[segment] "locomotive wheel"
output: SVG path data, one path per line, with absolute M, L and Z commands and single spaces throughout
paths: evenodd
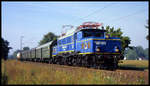
M 66 65 L 70 64 L 67 62 L 69 61 L 68 57 L 65 57 L 64 60 L 64 64 Z
M 76 61 L 76 65 L 79 66 L 81 66 L 81 58 L 79 57 L 77 57 Z
M 50 64 L 52 64 L 52 58 L 50 58 L 48 62 Z
M 55 64 L 59 64 L 58 61 L 58 56 L 54 58 L 54 62 Z
M 69 66 L 72 66 L 72 60 L 73 60 L 70 56 L 68 63 Z
M 54 64 L 54 58 L 51 58 L 50 62 L 53 64 Z
M 62 62 L 63 58 L 63 57 L 60 56 L 58 59 L 60 65 L 63 65 L 63 60 Z
M 49 59 L 48 64 L 51 64 L 51 61 Z
M 97 69 L 98 67 L 96 63 L 94 63 L 92 67 Z
M 67 64 L 70 66 L 72 66 L 72 59 L 73 61 L 72 57 L 68 57 L 67 60 Z
M 75 58 L 73 58 L 72 62 L 73 66 L 76 66 L 77 64 L 77 59 Z
M 81 66 L 85 67 L 83 66 L 85 66 L 85 62 L 83 58 L 81 61 L 82 61 L 81 64 Z
M 56 63 L 57 64 L 59 64 L 58 60 Z
M 66 60 L 66 58 L 64 56 L 62 59 L 62 63 L 63 65 L 67 65 Z
M 58 64 L 59 64 L 58 59 L 58 55 L 55 59 L 55 63 Z
M 57 57 L 53 58 L 53 64 L 56 64 L 56 58 Z
M 85 65 L 83 66 L 88 67 L 89 66 L 88 59 L 87 55 L 84 60 L 85 60 Z

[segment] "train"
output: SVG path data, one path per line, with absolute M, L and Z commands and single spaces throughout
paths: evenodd
M 118 67 L 119 60 L 123 60 L 124 57 L 122 53 L 121 54 L 122 49 L 121 44 L 121 39 L 117 37 L 110 37 L 107 33 L 106 35 L 106 31 L 102 25 L 102 23 L 92 22 L 84 22 L 83 24 L 74 29 L 70 29 L 70 31 L 63 33 L 62 33 L 60 37 L 55 40 L 51 41 L 47 43 L 32 49 L 20 52 L 18 55 L 18 59 L 22 61 L 27 61 L 42 62 L 46 62 L 52 64 L 66 65 L 73 66 L 93 67 L 96 68 L 106 68 L 117 69 Z M 101 28 L 98 27 L 102 26 L 101 27 Z

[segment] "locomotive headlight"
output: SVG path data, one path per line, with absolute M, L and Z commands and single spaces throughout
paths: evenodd
M 119 50 L 117 46 L 115 48 L 115 52 L 119 52 Z
M 99 52 L 100 51 L 100 47 L 96 47 L 96 51 Z
M 109 37 L 108 33 L 105 37 L 108 39 Z
M 95 41 L 95 44 L 98 45 L 106 45 L 106 42 L 104 41 Z
M 106 34 L 106 38 L 109 38 L 108 34 L 107 36 Z
M 115 49 L 116 52 L 119 52 L 119 49 Z

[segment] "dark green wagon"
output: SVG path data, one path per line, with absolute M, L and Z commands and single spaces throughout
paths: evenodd
M 56 46 L 57 40 L 54 41 L 52 41 L 45 44 L 37 47 L 30 50 L 25 51 L 21 52 L 21 60 L 32 61 L 44 62 L 48 62 L 52 61 L 52 48 L 55 44 Z

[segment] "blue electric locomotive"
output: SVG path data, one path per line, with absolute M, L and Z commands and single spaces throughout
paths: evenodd
M 110 37 L 107 35 L 106 34 L 106 29 L 105 31 L 102 26 L 102 29 L 97 28 L 102 25 L 101 24 L 92 22 L 85 22 L 76 29 L 70 33 L 69 34 L 67 33 L 59 38 L 57 40 L 57 44 L 53 47 L 52 51 L 53 63 L 61 64 L 76 65 L 91 67 L 99 67 L 103 68 L 104 67 L 113 68 L 117 68 L 119 59 L 120 60 L 123 59 L 123 55 L 121 53 L 121 42 L 120 38 L 114 37 Z

